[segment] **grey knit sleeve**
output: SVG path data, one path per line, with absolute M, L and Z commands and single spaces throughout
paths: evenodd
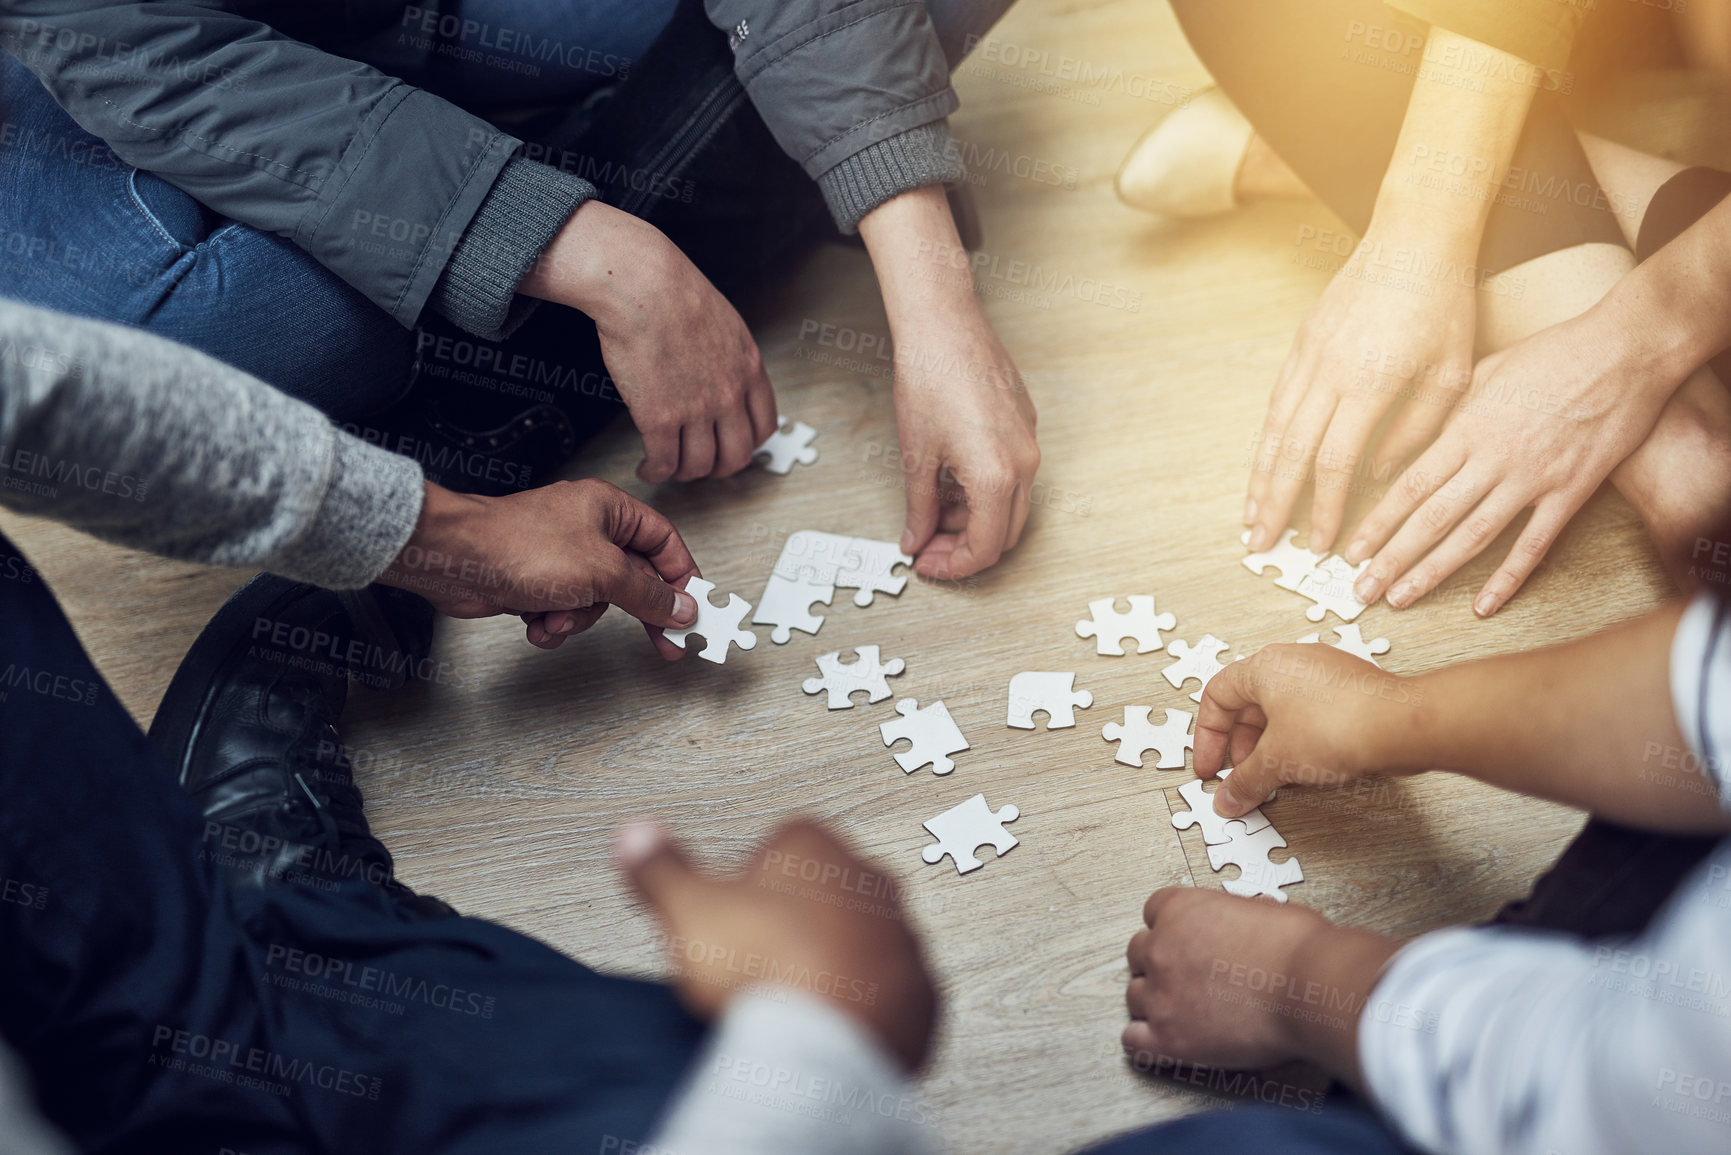
M 903 193 L 929 184 L 961 181 L 967 174 L 945 120 L 940 120 L 888 138 L 854 153 L 818 178 L 819 187 L 838 226 L 847 234 L 856 233 L 859 220 L 883 203 Z
M 540 163 L 516 157 L 507 163 L 457 244 L 429 300 L 429 306 L 462 329 L 486 340 L 504 340 L 531 314 L 539 302 L 516 294 L 520 283 L 579 206 L 598 194 L 591 182 Z
M 320 412 L 258 380 L 193 350 L 135 330 L 0 301 L 0 504 L 19 512 L 54 519 L 111 542 L 182 560 L 237 567 L 256 567 L 335 589 L 364 587 L 386 568 L 409 540 L 420 513 L 425 488 L 419 465 L 336 429 Z

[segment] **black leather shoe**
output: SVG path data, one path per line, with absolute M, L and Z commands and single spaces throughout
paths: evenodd
M 343 596 L 263 573 L 238 590 L 207 625 L 179 667 L 150 727 L 149 738 L 205 815 L 202 852 L 225 867 L 232 883 L 250 887 L 293 881 L 332 890 L 351 880 L 365 881 L 410 904 L 450 910 L 436 900 L 419 898 L 395 880 L 391 856 L 370 832 L 337 725 L 346 701 L 352 660 L 370 648 L 357 639 Z

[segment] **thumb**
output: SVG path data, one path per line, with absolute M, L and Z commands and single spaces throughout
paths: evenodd
M 638 565 L 637 559 L 620 551 L 604 574 L 599 591 L 601 599 L 618 607 L 648 625 L 660 627 L 688 627 L 697 620 L 698 607 L 694 597 L 661 579 L 647 562 Z
M 1272 795 L 1279 785 L 1270 772 L 1259 772 L 1260 763 L 1254 750 L 1249 757 L 1222 778 L 1221 784 L 1213 797 L 1216 814 L 1228 818 L 1240 818 L 1260 805 Z
M 676 910 L 695 893 L 702 882 L 665 826 L 657 823 L 636 823 L 620 827 L 614 834 L 613 855 L 615 864 L 640 899 L 653 910 L 664 924 L 672 924 Z

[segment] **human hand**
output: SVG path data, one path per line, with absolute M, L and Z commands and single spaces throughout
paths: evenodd
M 1284 784 L 1338 785 L 1371 773 L 1413 773 L 1405 757 L 1403 739 L 1414 725 L 1415 710 L 1423 698 L 1408 679 L 1389 674 L 1368 662 L 1323 643 L 1268 645 L 1246 660 L 1230 663 L 1205 686 L 1195 729 L 1194 764 L 1198 778 L 1218 776 L 1229 752 L 1234 767 L 1213 796 L 1217 814 L 1237 818 L 1259 805 Z
M 1167 888 L 1155 892 L 1144 906 L 1145 928 L 1132 935 L 1127 953 L 1130 975 L 1126 996 L 1131 1021 L 1121 1034 L 1121 1044 L 1139 1066 L 1148 1067 L 1158 1058 L 1236 1069 L 1260 1069 L 1294 1058 L 1314 1059 L 1348 1080 L 1357 1077 L 1356 1022 L 1381 968 L 1398 944 L 1368 932 L 1335 927 L 1307 908 L 1192 888 Z
M 1471 377 L 1476 302 L 1470 279 L 1458 274 L 1472 263 L 1469 249 L 1463 261 L 1448 243 L 1433 253 L 1419 232 L 1374 222 L 1355 252 L 1333 278 L 1301 326 L 1277 380 L 1256 451 L 1244 515 L 1252 551 L 1271 548 L 1289 523 L 1300 494 L 1314 464 L 1315 485 L 1308 547 L 1325 553 L 1335 542 L 1355 478 L 1366 460 L 1373 431 L 1400 395 L 1411 394 L 1369 459 L 1371 477 L 1382 477 L 1429 442 Z M 1412 285 L 1397 283 L 1423 274 L 1387 274 L 1388 265 L 1429 263 L 1455 272 Z M 1416 252 L 1422 261 L 1401 258 Z
M 971 258 L 961 243 L 942 186 L 929 185 L 897 195 L 868 213 L 858 224 L 878 275 L 895 349 L 895 404 L 906 495 L 907 523 L 901 542 L 902 552 L 916 555 L 916 573 L 944 580 L 968 577 L 991 566 L 1018 543 L 1030 511 L 1032 484 L 1040 462 L 1034 407 L 1018 371 L 975 296 Z
M 905 923 L 892 877 L 861 858 L 822 826 L 799 820 L 778 829 L 761 847 L 743 874 L 723 879 L 695 871 L 661 826 L 624 826 L 615 837 L 615 859 L 639 897 L 653 910 L 668 935 L 675 990 L 687 1007 L 704 1019 L 717 1016 L 740 990 L 788 975 L 796 989 L 829 1000 L 872 1032 L 909 1071 L 917 1070 L 928 1056 L 939 1000 L 916 937 Z
M 1031 487 L 1040 462 L 1034 407 L 1018 371 L 971 293 L 945 309 L 922 310 L 895 325 L 896 356 L 895 404 L 906 491 L 907 523 L 901 542 L 903 552 L 916 555 L 915 572 L 938 579 L 961 579 L 992 566 L 1019 541 L 1030 512 Z M 956 484 L 942 480 L 946 468 Z
M 665 235 L 648 223 L 596 200 L 581 205 L 519 288 L 520 292 L 573 306 L 595 320 L 604 359 L 642 437 L 645 455 L 636 472 L 647 483 L 729 476 L 748 466 L 757 447 L 777 430 L 777 404 L 756 343 L 737 311 Z
M 1482 587 L 1473 605 L 1477 616 L 1490 617 L 1522 586 L 1572 517 L 1614 469 L 1646 440 L 1679 382 L 1640 347 L 1638 340 L 1596 307 L 1479 361 L 1469 394 L 1448 421 L 1440 437 L 1406 469 L 1356 530 L 1345 553 L 1348 562 L 1372 561 L 1354 588 L 1361 600 L 1372 603 L 1386 591 L 1391 605 L 1401 609 L 1430 591 L 1476 556 L 1526 508 L 1534 511 L 1503 562 Z
M 413 536 L 378 581 L 422 594 L 441 612 L 464 619 L 506 613 L 522 615 L 530 643 L 550 650 L 593 625 L 612 603 L 642 621 L 659 653 L 670 661 L 685 654 L 665 638 L 661 629 L 692 625 L 697 615 L 696 599 L 682 590 L 684 581 L 700 572 L 674 526 L 657 511 L 604 481 L 565 481 L 500 497 L 459 494 L 430 483 Z

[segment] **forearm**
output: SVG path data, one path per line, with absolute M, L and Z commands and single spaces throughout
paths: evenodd
M 1673 604 L 1620 627 L 1556 647 L 1462 664 L 1415 678 L 1423 697 L 1411 725 L 1394 737 L 1389 769 L 1407 771 L 1440 768 L 1452 769 L 1505 789 L 1577 806 L 1612 819 L 1651 829 L 1710 832 L 1728 828 L 1713 796 L 1661 785 L 1663 758 L 1678 759 L 1689 747 L 1675 717 L 1670 690 L 1669 654 L 1681 607 Z
M 406 327 L 417 324 L 455 246 L 520 143 L 475 115 L 357 61 L 343 59 L 223 6 L 177 0 L 9 0 L 0 6 L 0 45 L 32 70 L 67 113 L 128 163 L 171 182 L 220 215 L 292 241 Z
M 1599 324 L 1612 335 L 1631 372 L 1672 390 L 1710 358 L 1731 346 L 1731 200 L 1725 200 L 1622 279 L 1593 309 Z
M 1498 184 L 1513 157 L 1532 100 L 1533 88 L 1506 78 L 1519 73 L 1519 62 L 1492 48 L 1433 25 L 1390 165 L 1380 188 L 1370 229 L 1424 235 L 1428 246 L 1468 263 L 1474 260 Z M 1467 69 L 1465 60 L 1503 57 L 1504 68 Z
M 134 330 L 0 302 L 0 343 L 18 354 L 0 361 L 0 501 L 21 512 L 49 517 L 113 542 L 175 558 L 212 564 L 267 568 L 289 577 L 338 588 L 364 587 L 380 573 L 408 538 L 420 511 L 423 481 L 415 463 L 341 432 L 315 409 L 202 354 Z
M 595 199 L 580 204 L 523 278 L 517 292 L 531 297 L 564 305 L 585 312 L 601 326 L 638 324 L 647 313 L 666 306 L 634 289 L 646 280 L 638 274 L 659 268 L 673 245 L 655 226 Z M 654 283 L 653 272 L 647 281 Z
M 930 310 L 977 308 L 970 256 L 961 241 L 941 185 L 928 185 L 899 195 L 879 206 L 859 221 L 859 232 L 871 258 L 878 279 L 892 333 L 903 323 L 929 314 Z
M 1372 1002 L 1373 991 L 1389 958 L 1401 947 L 1397 940 L 1361 929 L 1324 924 L 1306 938 L 1293 955 L 1288 997 L 1296 999 L 1298 1012 L 1284 1017 L 1294 1054 L 1322 1066 L 1334 1076 L 1362 1089 L 1363 1081 L 1358 1045 L 1359 1023 L 1363 1013 L 1378 1013 Z

